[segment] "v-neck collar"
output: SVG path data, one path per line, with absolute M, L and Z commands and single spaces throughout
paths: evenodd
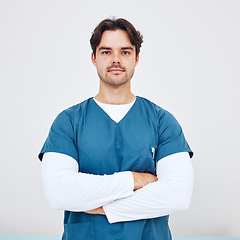
M 118 125 L 119 124 L 123 121 L 124 121 L 126 117 L 127 119 L 129 114 L 130 115 L 133 110 L 134 110 L 135 106 L 139 100 L 139 98 L 140 97 L 136 96 L 136 99 L 131 107 L 128 111 L 119 122 L 117 122 L 111 118 L 105 110 L 97 104 L 97 103 L 94 99 L 94 97 L 90 98 L 90 99 L 99 111 L 103 113 L 103 115 L 105 115 L 109 120 L 113 122 L 113 123 Z

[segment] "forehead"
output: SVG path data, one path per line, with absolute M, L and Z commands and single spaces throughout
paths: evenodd
M 118 29 L 118 30 L 113 31 L 107 30 L 103 32 L 100 43 L 98 43 L 100 44 L 96 47 L 99 48 L 103 46 L 106 47 L 115 48 L 119 48 L 126 47 L 130 46 L 134 48 L 134 46 L 132 45 L 130 40 L 126 32 Z

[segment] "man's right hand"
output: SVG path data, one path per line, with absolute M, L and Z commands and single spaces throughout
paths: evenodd
M 158 180 L 157 176 L 153 175 L 154 174 L 146 173 L 132 172 L 134 180 L 134 190 L 140 189 L 141 188 L 145 186 L 150 183 L 156 182 Z

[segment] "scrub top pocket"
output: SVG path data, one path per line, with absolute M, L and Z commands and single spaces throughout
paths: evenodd
M 152 152 L 152 148 L 148 148 L 150 149 L 145 149 L 140 152 L 140 156 L 137 164 L 136 169 L 135 171 L 148 173 L 155 174 L 156 174 L 156 163 L 154 157 L 154 153 Z
M 91 240 L 95 240 L 95 230 L 94 221 L 86 221 L 88 222 L 84 222 L 72 224 L 64 224 L 64 231 L 63 240 L 87 240 L 85 239 Z

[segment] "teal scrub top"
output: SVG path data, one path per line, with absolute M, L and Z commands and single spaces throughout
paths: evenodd
M 118 123 L 111 119 L 107 113 L 91 98 L 84 101 L 61 112 L 54 121 L 52 125 L 48 136 L 39 155 L 41 161 L 45 152 L 55 152 L 69 155 L 77 161 L 80 172 L 101 175 L 124 171 L 146 172 L 156 174 L 156 162 L 169 155 L 180 152 L 189 152 L 191 158 L 193 154 L 185 138 L 181 127 L 172 114 L 146 99 L 141 97 L 137 97 L 135 102 L 123 119 Z M 64 222 L 64 228 L 63 239 L 68 240 L 149 240 L 171 240 L 171 235 L 168 223 L 168 216 L 132 221 L 114 223 L 110 224 L 105 216 L 89 214 L 82 212 L 65 211 Z

